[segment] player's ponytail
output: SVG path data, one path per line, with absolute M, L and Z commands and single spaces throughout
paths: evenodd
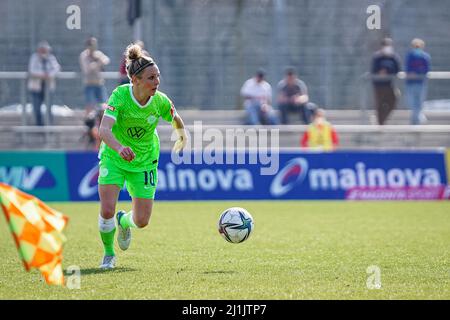
M 142 49 L 139 45 L 135 44 L 132 44 L 127 47 L 126 55 L 128 60 L 128 63 L 138 59 L 142 56 Z
M 126 49 L 125 55 L 126 55 L 127 74 L 130 79 L 134 75 L 140 77 L 140 73 L 147 67 L 155 64 L 152 58 L 148 56 L 147 52 L 146 52 L 137 44 L 130 44 Z

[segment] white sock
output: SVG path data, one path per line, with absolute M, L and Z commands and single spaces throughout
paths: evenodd
M 100 215 L 99 214 L 98 224 L 100 232 L 106 233 L 110 232 L 116 228 L 115 223 L 115 218 L 105 219 Z

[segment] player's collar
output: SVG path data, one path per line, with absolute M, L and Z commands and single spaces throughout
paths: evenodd
M 133 102 L 139 106 L 139 108 L 143 108 L 141 109 L 148 107 L 151 103 L 154 96 L 151 96 L 147 103 L 145 105 L 141 105 L 134 96 L 133 94 L 132 87 L 133 87 L 132 84 L 129 84 L 129 91 L 133 101 L 135 101 Z

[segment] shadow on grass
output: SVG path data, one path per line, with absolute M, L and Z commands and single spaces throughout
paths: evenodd
M 217 271 L 206 271 L 201 274 L 234 274 L 237 272 L 233 271 L 224 271 L 221 270 Z
M 88 268 L 84 269 L 80 269 L 81 276 L 82 275 L 100 274 L 105 273 L 116 273 L 129 272 L 133 272 L 138 271 L 137 269 L 125 267 L 117 267 L 113 269 Z M 70 276 L 74 274 L 74 272 L 72 271 L 64 270 L 64 276 Z

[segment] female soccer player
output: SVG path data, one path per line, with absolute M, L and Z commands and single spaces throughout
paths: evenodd
M 119 86 L 112 92 L 100 126 L 99 132 L 102 142 L 99 152 L 99 176 L 98 180 L 101 209 L 99 217 L 99 229 L 104 248 L 104 256 L 100 268 L 105 269 L 113 269 L 117 260 L 114 251 L 115 220 L 117 220 L 118 234 L 117 238 L 119 246 L 122 250 L 127 250 L 130 244 L 131 236 L 130 228 L 143 228 L 149 223 L 157 182 L 157 170 L 160 146 L 156 128 L 160 117 L 171 123 L 179 137 L 174 146 L 174 151 L 179 152 L 185 147 L 187 140 L 182 119 L 177 113 L 171 100 L 163 93 L 157 90 L 160 83 L 160 73 L 158 67 L 152 58 L 143 54 L 141 47 L 135 44 L 127 46 L 127 73 L 132 83 Z M 132 201 L 132 210 L 127 213 L 119 211 L 114 219 L 115 209 L 119 193 L 125 182 Z

